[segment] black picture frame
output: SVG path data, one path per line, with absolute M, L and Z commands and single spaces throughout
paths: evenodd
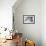
M 23 15 L 23 24 L 35 24 L 35 15 Z

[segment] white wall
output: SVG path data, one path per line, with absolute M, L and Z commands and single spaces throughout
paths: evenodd
M 12 28 L 12 8 L 13 4 L 17 1 L 15 0 L 0 0 L 0 27 L 6 27 L 10 29 Z
M 42 42 L 42 46 L 46 46 L 46 0 L 42 0 L 41 3 L 41 37 L 42 39 L 41 38 Z
M 15 21 L 15 28 L 19 31 L 17 32 L 22 32 L 23 33 L 25 38 L 28 37 L 26 38 L 31 39 L 35 41 L 36 45 L 37 46 L 41 46 L 41 13 L 40 15 L 41 11 L 41 1 L 39 0 L 22 0 L 24 1 L 20 3 L 20 6 L 19 4 L 17 8 L 16 5 L 14 5 L 13 10 L 15 18 L 14 17 Z M 23 15 L 35 15 L 35 24 L 23 24 Z

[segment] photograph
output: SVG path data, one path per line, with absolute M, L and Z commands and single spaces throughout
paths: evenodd
M 35 15 L 23 15 L 23 23 L 26 24 L 35 24 Z

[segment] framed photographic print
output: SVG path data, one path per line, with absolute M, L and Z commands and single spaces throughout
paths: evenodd
M 35 15 L 23 15 L 23 24 L 35 24 Z

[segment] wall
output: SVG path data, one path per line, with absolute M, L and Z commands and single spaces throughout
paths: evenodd
M 6 27 L 10 29 L 12 28 L 12 8 L 13 4 L 17 1 L 15 0 L 0 0 L 0 27 Z
M 13 11 L 15 22 L 14 21 L 15 24 L 15 28 L 19 31 L 17 32 L 22 32 L 25 39 L 26 38 L 31 39 L 35 41 L 36 45 L 37 46 L 41 46 L 41 13 L 40 15 L 41 11 L 41 1 L 39 0 L 24 0 L 19 4 L 21 5 L 17 5 L 17 8 L 15 4 L 13 7 Z M 23 15 L 35 15 L 35 24 L 23 24 Z
M 42 46 L 46 46 L 46 0 L 42 0 L 41 3 L 41 34 Z

